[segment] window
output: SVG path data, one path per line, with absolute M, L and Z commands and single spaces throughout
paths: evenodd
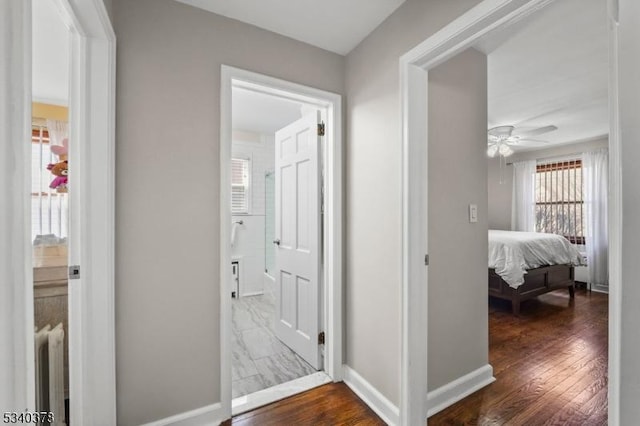
M 537 165 L 535 181 L 536 215 L 536 232 L 554 233 L 565 236 L 572 244 L 584 244 L 584 220 L 582 165 L 581 160 L 566 161 Z
M 245 158 L 232 158 L 232 181 L 231 206 L 232 214 L 250 214 L 250 190 L 249 186 L 250 178 L 250 160 Z
M 54 177 L 47 168 L 47 164 L 57 162 L 57 156 L 51 153 L 48 133 L 44 127 L 39 126 L 32 129 L 31 151 L 31 236 L 33 241 L 37 235 L 52 234 L 62 238 L 68 236 L 68 198 L 66 193 L 58 193 L 49 186 Z

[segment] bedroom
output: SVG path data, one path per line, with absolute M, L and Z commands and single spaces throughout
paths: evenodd
M 489 231 L 489 307 L 488 311 L 489 363 L 493 368 L 496 385 L 484 388 L 475 399 L 454 405 L 430 420 L 437 422 L 461 418 L 464 404 L 471 404 L 477 415 L 523 424 L 536 419 L 582 419 L 584 424 L 596 424 L 607 416 L 607 331 L 608 317 L 607 228 L 608 68 L 608 49 L 605 2 L 564 0 L 546 7 L 509 28 L 486 35 L 474 48 L 486 55 L 487 72 L 488 132 L 486 153 L 487 169 L 487 205 L 470 197 L 469 222 L 485 220 Z M 518 408 L 514 395 L 531 386 L 536 386 L 536 404 Z M 482 62 L 478 52 L 466 53 L 468 61 Z

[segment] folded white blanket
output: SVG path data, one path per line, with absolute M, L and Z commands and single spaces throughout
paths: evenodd
M 511 287 L 516 288 L 524 283 L 524 276 L 527 270 L 549 265 L 558 265 L 562 264 L 578 266 L 583 264 L 582 255 L 566 238 L 555 234 L 493 230 L 489 230 L 489 268 L 493 268 Z

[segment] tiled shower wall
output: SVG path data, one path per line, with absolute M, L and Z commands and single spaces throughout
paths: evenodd
M 235 244 L 232 248 L 232 258 L 240 260 L 240 296 L 263 293 L 263 276 L 265 269 L 265 178 L 265 173 L 274 169 L 275 152 L 274 135 L 269 135 L 244 132 L 234 132 L 232 151 L 233 157 L 250 158 L 251 162 L 251 175 L 250 180 L 251 202 L 250 213 L 246 215 L 234 215 L 231 220 L 236 221 L 242 220 L 244 223 L 237 228 Z

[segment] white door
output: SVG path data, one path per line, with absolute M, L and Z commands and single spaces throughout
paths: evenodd
M 320 370 L 321 362 L 318 340 L 319 329 L 320 230 L 320 138 L 318 134 L 319 112 L 313 112 L 277 132 L 275 140 L 276 200 L 276 225 L 275 229 L 276 259 L 276 319 L 275 330 L 277 337 L 315 368 Z

